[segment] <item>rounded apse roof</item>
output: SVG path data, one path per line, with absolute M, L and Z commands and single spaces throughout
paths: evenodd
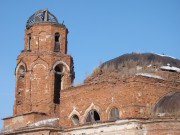
M 172 92 L 166 95 L 158 101 L 159 102 L 155 105 L 154 112 L 156 115 L 161 114 L 163 115 L 161 116 L 180 116 L 180 92 Z
M 59 24 L 57 18 L 52 14 L 47 10 L 49 9 L 42 9 L 44 10 L 39 10 L 33 14 L 33 15 L 29 17 L 26 24 L 26 28 L 28 28 L 32 26 L 33 24 L 38 23 L 48 23 Z

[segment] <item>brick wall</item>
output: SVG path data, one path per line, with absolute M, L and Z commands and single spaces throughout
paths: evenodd
M 88 84 L 69 89 L 61 92 L 60 109 L 60 125 L 67 127 L 73 127 L 73 124 L 71 120 L 73 114 L 79 115 L 80 125 L 87 124 L 85 121 L 88 113 L 91 109 L 96 109 L 100 115 L 100 121 L 103 122 L 108 121 L 108 119 L 111 108 L 115 107 L 119 109 L 120 113 L 119 114 L 120 119 L 129 118 L 153 118 L 153 108 L 158 100 L 163 96 L 172 91 L 177 91 L 180 87 L 179 83 L 175 85 L 170 82 L 158 79 L 137 76 L 130 79 L 128 79 L 115 82 L 104 82 L 97 84 Z

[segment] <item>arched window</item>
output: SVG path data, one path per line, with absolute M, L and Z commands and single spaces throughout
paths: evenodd
M 17 84 L 16 88 L 17 86 L 16 95 L 16 104 L 19 105 L 22 103 L 23 99 L 23 94 L 25 87 L 24 89 L 25 85 L 25 80 L 24 76 L 25 72 L 25 68 L 22 64 L 18 69 L 17 74 L 17 82 L 16 86 Z
M 55 75 L 54 82 L 54 103 L 59 104 L 60 102 L 60 91 L 62 88 L 63 74 L 63 65 L 61 64 L 57 64 L 59 65 L 56 65 L 54 69 L 55 73 L 54 77 Z
M 93 122 L 101 120 L 100 119 L 100 117 L 97 111 L 95 110 L 90 110 L 87 116 L 86 121 L 87 122 Z
M 115 107 L 111 109 L 109 116 L 109 120 L 115 120 L 119 119 L 119 110 Z
M 59 33 L 55 33 L 55 43 L 54 50 L 55 52 L 59 52 L 60 50 L 60 44 L 59 40 L 60 38 L 60 34 Z
M 77 115 L 73 115 L 72 118 L 71 118 L 74 125 L 79 125 L 79 117 Z

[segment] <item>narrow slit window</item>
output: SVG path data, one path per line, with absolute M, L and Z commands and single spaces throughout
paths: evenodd
M 55 52 L 59 52 L 60 50 L 60 44 L 59 40 L 60 36 L 59 33 L 55 33 L 55 43 L 54 50 Z
M 28 39 L 27 51 L 30 51 L 31 45 L 31 34 L 30 36 L 29 34 Z

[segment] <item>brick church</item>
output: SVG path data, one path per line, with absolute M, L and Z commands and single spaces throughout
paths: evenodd
M 93 73 L 84 80 L 83 84 L 76 86 L 72 85 L 75 77 L 73 57 L 67 53 L 67 38 L 68 30 L 63 23 L 59 23 L 56 17 L 46 9 L 35 12 L 27 21 L 24 39 L 24 49 L 17 58 L 17 64 L 15 68 L 15 82 L 16 80 L 14 107 L 13 108 L 13 115 L 9 117 L 3 118 L 4 122 L 4 128 L 0 134 L 9 135 L 98 135 L 167 135 L 180 135 L 180 60 L 169 56 L 150 53 L 132 53 L 123 55 L 108 61 L 102 64 L 93 71 Z

